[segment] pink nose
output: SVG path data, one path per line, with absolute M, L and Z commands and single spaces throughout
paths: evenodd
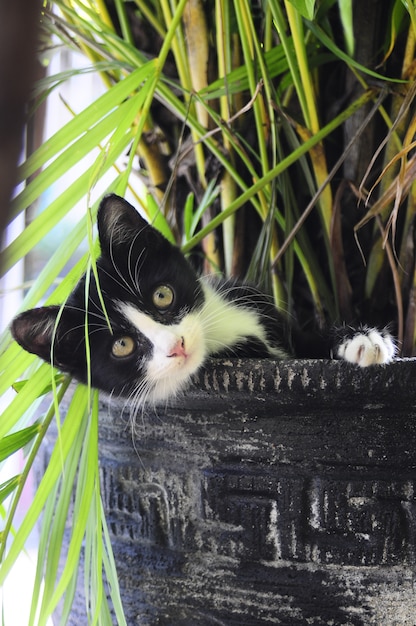
M 172 348 L 169 354 L 168 353 L 168 357 L 177 357 L 182 356 L 186 357 L 187 355 L 185 348 L 185 342 L 183 337 L 181 337 Z

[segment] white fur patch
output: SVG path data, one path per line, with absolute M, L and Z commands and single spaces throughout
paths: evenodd
M 132 305 L 120 303 L 119 308 L 122 313 L 130 323 L 153 344 L 153 353 L 147 362 L 146 375 L 149 386 L 149 395 L 147 399 L 153 402 L 162 401 L 175 394 L 188 382 L 191 375 L 199 368 L 206 356 L 206 348 L 201 326 L 196 318 L 195 314 L 186 315 L 179 324 L 173 325 L 161 324 L 142 312 Z M 176 347 L 183 340 L 184 354 L 172 355 Z
M 208 285 L 202 283 L 202 287 L 205 295 L 205 302 L 200 315 L 206 339 L 209 354 L 215 354 L 240 342 L 247 336 L 254 336 L 267 344 L 265 332 L 255 312 L 246 308 L 240 307 L 233 302 L 225 300 L 220 294 Z
M 201 314 L 209 354 L 214 355 L 225 348 L 231 348 L 249 337 L 257 338 L 266 345 L 270 353 L 279 358 L 287 357 L 285 352 L 269 344 L 264 327 L 259 321 L 259 317 L 255 310 L 244 307 L 233 301 L 226 301 L 218 291 L 201 281 L 202 286 L 205 296 L 205 302 Z
M 153 344 L 153 352 L 146 365 L 147 391 L 147 401 L 160 402 L 177 393 L 189 382 L 191 375 L 197 371 L 207 357 L 218 353 L 227 348 L 231 348 L 249 336 L 258 338 L 267 345 L 266 334 L 255 312 L 226 300 L 211 287 L 202 283 L 205 299 L 201 308 L 185 315 L 179 323 L 171 325 L 161 324 L 132 305 L 120 302 L 119 310 L 132 325 Z M 177 351 L 174 347 L 183 342 L 183 350 Z M 283 356 L 276 349 L 276 356 Z
M 368 331 L 358 334 L 352 338 L 344 341 L 338 348 L 338 357 L 362 367 L 379 364 L 387 364 L 393 359 L 396 352 L 396 347 L 390 335 L 383 335 L 375 329 L 369 329 Z

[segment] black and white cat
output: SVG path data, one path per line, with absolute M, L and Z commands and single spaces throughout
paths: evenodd
M 15 318 L 11 327 L 13 336 L 24 349 L 39 356 L 84 383 L 88 382 L 89 370 L 91 385 L 108 393 L 129 398 L 136 404 L 164 401 L 184 388 L 192 376 L 209 356 L 233 356 L 287 358 L 292 356 L 328 358 L 330 354 L 362 366 L 388 363 L 395 355 L 395 342 L 388 332 L 365 327 L 355 330 L 346 328 L 329 338 L 315 337 L 311 342 L 293 329 L 289 332 L 283 319 L 269 298 L 253 287 L 219 279 L 199 278 L 181 252 L 145 221 L 126 200 L 110 194 L 102 200 L 98 214 L 98 224 L 101 254 L 97 262 L 99 287 L 91 272 L 88 282 L 84 275 L 63 307 L 51 306 L 26 311 Z M 87 366 L 87 349 L 90 354 L 90 371 Z

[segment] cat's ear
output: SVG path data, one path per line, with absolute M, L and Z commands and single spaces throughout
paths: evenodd
M 104 255 L 120 245 L 128 245 L 142 232 L 148 236 L 154 236 L 155 230 L 140 215 L 135 208 L 124 199 L 114 194 L 111 194 L 104 197 L 100 204 L 97 218 L 101 250 Z
M 50 363 L 52 342 L 54 338 L 56 322 L 60 307 L 54 306 L 34 309 L 23 312 L 14 319 L 11 325 L 11 331 L 14 338 L 25 350 L 40 357 Z

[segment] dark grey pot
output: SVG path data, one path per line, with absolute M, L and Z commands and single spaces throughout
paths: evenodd
M 124 403 L 103 404 L 100 427 L 101 468 L 106 511 L 118 570 L 128 626 L 289 625 L 382 625 L 416 624 L 416 598 L 414 591 L 416 514 L 416 360 L 402 360 L 389 366 L 360 370 L 343 362 L 247 360 L 243 361 L 213 361 L 198 375 L 192 388 L 170 406 L 136 416 L 133 439 L 129 415 Z

